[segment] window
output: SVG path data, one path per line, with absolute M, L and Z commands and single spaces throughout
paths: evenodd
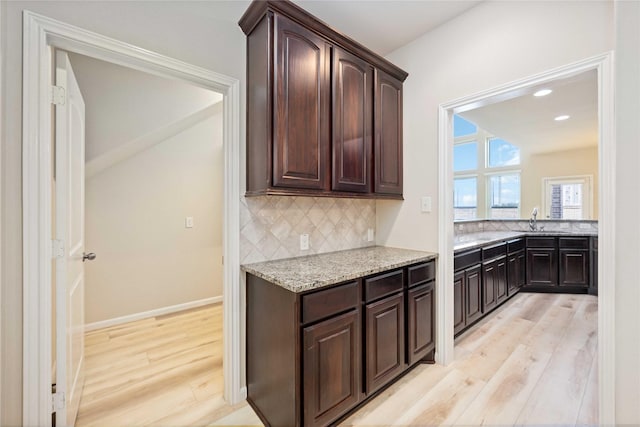
M 477 126 L 458 115 L 454 115 L 454 138 L 470 135 L 477 133 Z
M 488 168 L 511 166 L 518 165 L 520 164 L 520 149 L 517 147 L 502 139 L 493 137 L 488 139 Z
M 474 141 L 467 143 L 463 143 L 454 145 L 454 172 L 474 170 L 478 169 L 478 145 L 476 141 Z
M 510 174 L 493 175 L 489 177 L 489 218 L 498 219 L 514 219 L 519 218 L 520 194 L 520 173 L 512 173 Z
M 474 219 L 477 215 L 477 177 L 463 177 L 454 179 L 454 220 Z
M 460 220 L 480 218 L 519 218 L 520 214 L 520 153 L 519 147 L 503 139 L 490 134 L 475 124 L 458 115 L 454 115 L 454 145 L 453 149 L 454 189 L 454 220 Z
M 545 189 L 545 212 L 546 218 L 555 219 L 576 219 L 578 220 L 591 219 L 591 203 L 592 195 L 591 176 L 577 176 L 579 177 L 555 178 L 547 178 L 543 180 Z

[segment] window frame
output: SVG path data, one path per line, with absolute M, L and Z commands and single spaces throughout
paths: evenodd
M 551 185 L 574 184 L 584 184 L 586 189 L 583 194 L 583 210 L 586 214 L 581 220 L 593 220 L 594 216 L 594 188 L 593 184 L 594 178 L 590 173 L 586 175 L 558 176 L 554 177 L 548 177 L 542 178 L 542 210 L 545 219 L 549 219 L 551 215 L 550 190 Z M 568 222 L 575 219 L 566 219 Z M 564 221 L 565 219 L 559 219 L 559 221 Z
M 473 142 L 477 142 L 477 162 L 478 168 L 476 169 L 453 172 L 453 179 L 475 176 L 477 177 L 476 194 L 476 216 L 472 220 L 485 219 L 491 219 L 491 210 L 489 181 L 489 177 L 495 175 L 518 174 L 520 178 L 520 202 L 518 206 L 518 218 L 521 214 L 522 202 L 522 177 L 521 164 L 504 166 L 489 167 L 489 143 L 490 139 L 495 138 L 503 139 L 487 131 L 476 125 L 477 132 L 454 138 L 454 146 L 466 144 Z M 464 219 L 456 219 L 455 214 L 455 204 L 454 207 L 454 221 L 464 221 Z M 511 144 L 521 149 L 518 145 Z M 520 162 L 522 161 L 522 157 L 520 157 Z

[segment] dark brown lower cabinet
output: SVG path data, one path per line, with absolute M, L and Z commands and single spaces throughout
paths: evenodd
M 357 309 L 329 319 L 303 329 L 303 364 L 305 371 L 303 390 L 304 402 L 304 426 L 323 426 L 329 423 L 358 403 L 360 399 L 360 374 L 361 370 L 360 341 L 360 313 Z
M 575 237 L 561 237 L 558 239 L 559 253 L 559 287 L 588 290 L 590 279 L 590 237 Z
M 435 320 L 435 304 L 434 281 L 418 286 L 408 290 L 407 295 L 407 328 L 408 352 L 407 357 L 409 365 L 413 365 L 422 359 L 435 349 L 435 336 L 434 332 Z
M 454 294 L 454 335 L 456 335 L 462 331 L 466 326 L 465 293 L 465 273 L 463 269 L 462 271 L 455 272 L 453 286 Z
M 465 270 L 465 312 L 466 324 L 469 325 L 482 317 L 483 313 L 482 302 L 482 292 L 483 288 L 482 283 L 482 272 L 481 265 L 478 265 Z
M 558 252 L 556 248 L 527 248 L 527 286 L 555 287 L 558 283 Z
M 525 250 L 521 250 L 511 254 L 509 254 L 507 262 L 507 283 L 508 287 L 507 291 L 509 296 L 515 294 L 525 283 L 526 263 Z
M 435 350 L 434 331 L 435 309 L 435 261 L 430 260 L 310 291 L 295 293 L 252 274 L 247 273 L 247 325 L 246 334 L 247 356 L 247 400 L 265 425 L 294 427 L 334 425 L 406 372 L 411 364 L 430 360 Z
M 560 249 L 559 286 L 575 286 L 588 288 L 589 284 L 589 250 L 584 250 Z
M 588 293 L 594 295 L 598 295 L 598 237 L 596 236 L 591 238 L 591 262 L 590 260 L 591 268 L 591 272 L 590 283 Z
M 401 373 L 405 369 L 404 314 L 404 293 L 399 293 L 365 306 L 365 390 L 368 395 L 387 383 Z
M 507 258 L 503 255 L 502 257 L 486 262 L 482 263 L 482 275 L 484 295 L 483 303 L 484 305 L 484 312 L 486 313 L 494 309 L 503 301 L 507 298 Z

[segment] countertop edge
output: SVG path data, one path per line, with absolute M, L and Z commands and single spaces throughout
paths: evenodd
M 466 246 L 462 243 L 458 249 L 454 243 L 454 253 L 473 250 L 497 243 L 525 237 L 536 237 L 534 236 L 543 237 L 598 237 L 598 233 L 591 232 L 577 233 L 555 232 L 551 231 L 547 232 L 538 232 L 514 231 L 512 236 L 495 238 L 497 239 L 479 241 L 473 244 Z M 474 234 L 480 234 L 483 232 L 473 233 Z
M 277 276 L 266 274 L 261 271 L 251 267 L 251 264 L 245 265 L 241 265 L 241 270 L 245 272 L 268 281 L 294 293 L 300 293 L 318 290 L 323 288 L 359 278 L 421 262 L 425 262 L 437 259 L 438 253 L 423 251 L 415 251 L 424 253 L 424 256 L 409 257 L 402 261 L 382 264 L 380 264 L 373 268 L 358 270 L 356 266 L 352 272 L 324 280 L 310 280 L 302 281 L 298 284 L 294 285 L 285 280 L 282 280 Z M 400 248 L 388 248 L 391 249 L 402 249 Z M 284 260 L 274 260 L 275 262 Z

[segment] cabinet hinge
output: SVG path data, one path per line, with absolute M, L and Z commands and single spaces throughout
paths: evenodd
M 52 393 L 51 411 L 53 412 L 57 412 L 62 410 L 65 409 L 66 403 L 65 393 L 61 392 Z
M 52 254 L 52 258 L 63 258 L 65 254 L 65 250 L 63 241 L 54 239 L 50 242 L 52 242 L 52 249 L 51 247 Z
M 60 86 L 56 86 L 55 85 L 51 86 L 51 103 L 55 105 L 64 105 L 66 101 L 66 93 L 64 88 Z

